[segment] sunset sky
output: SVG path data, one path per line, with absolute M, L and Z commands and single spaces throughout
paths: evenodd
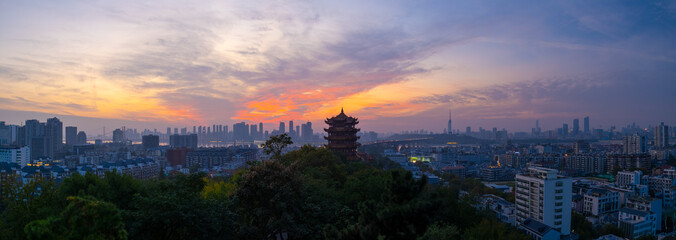
M 266 123 L 270 129 L 280 121 L 313 121 L 320 132 L 323 118 L 336 115 L 343 106 L 347 114 L 359 117 L 361 129 L 381 132 L 420 129 L 440 131 L 445 127 L 449 108 L 453 109 L 454 128 L 464 130 L 466 126 L 529 131 L 537 118 L 546 129 L 589 115 L 594 128 L 631 124 L 676 124 L 676 1 L 385 1 L 0 1 L 0 120 L 17 125 L 28 117 L 43 120 L 45 116 L 67 116 L 64 125 L 78 125 L 93 130 L 101 126 L 155 127 L 230 124 L 241 121 Z

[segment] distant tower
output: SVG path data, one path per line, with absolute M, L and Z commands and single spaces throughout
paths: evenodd
M 589 134 L 590 133 L 590 129 L 589 124 L 590 124 L 589 120 L 589 116 L 586 116 L 584 119 L 584 124 L 583 122 L 584 126 L 583 125 L 584 129 L 584 133 L 586 134 Z
M 358 119 L 345 115 L 341 107 L 341 113 L 333 118 L 327 118 L 324 122 L 330 126 L 324 129 L 329 135 L 324 138 L 328 141 L 327 148 L 345 156 L 352 161 L 357 159 L 356 153 L 358 147 L 360 144 L 356 142 L 359 138 L 356 133 L 360 131 L 360 129 L 354 127 L 359 123 Z
M 447 132 L 449 135 L 452 134 L 452 126 L 451 109 L 449 109 L 449 119 L 447 125 Z
M 669 146 L 669 127 L 662 122 L 659 126 L 655 126 L 654 134 L 655 138 L 655 146 L 658 148 L 664 148 Z
M 579 135 L 580 130 L 579 119 L 577 119 L 577 118 L 573 120 L 573 128 L 572 135 L 575 136 Z

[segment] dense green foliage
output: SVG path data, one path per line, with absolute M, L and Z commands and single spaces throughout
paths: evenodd
M 83 176 L 76 174 L 57 185 L 49 180 L 34 181 L 25 185 L 7 182 L 3 183 L 0 234 L 11 239 L 278 239 L 527 239 L 522 233 L 471 206 L 466 198 L 460 199 L 457 194 L 462 189 L 478 194 L 489 193 L 475 181 L 449 178 L 450 186 L 430 186 L 425 179 L 416 179 L 408 172 L 400 169 L 382 170 L 382 163 L 345 162 L 328 150 L 305 146 L 298 150 L 282 155 L 276 161 L 253 164 L 247 169 L 227 178 L 211 178 L 202 173 L 179 175 L 166 179 L 140 181 L 112 172 L 100 177 L 89 173 Z

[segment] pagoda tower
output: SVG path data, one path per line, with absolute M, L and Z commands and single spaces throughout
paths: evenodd
M 356 141 L 360 138 L 356 134 L 361 130 L 354 127 L 359 123 L 358 119 L 346 115 L 341 107 L 341 113 L 334 117 L 325 119 L 325 123 L 330 127 L 323 129 L 329 134 L 324 138 L 328 141 L 327 148 L 337 153 L 345 155 L 347 158 L 352 160 L 357 158 L 357 148 L 361 145 Z

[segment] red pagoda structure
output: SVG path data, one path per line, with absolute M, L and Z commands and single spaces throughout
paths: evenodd
M 334 117 L 325 119 L 325 123 L 330 127 L 323 129 L 329 134 L 324 138 L 328 141 L 327 148 L 337 153 L 344 155 L 351 160 L 357 159 L 357 148 L 361 145 L 356 141 L 360 138 L 356 134 L 361 130 L 354 127 L 359 123 L 358 119 L 346 115 L 341 107 L 341 113 Z

